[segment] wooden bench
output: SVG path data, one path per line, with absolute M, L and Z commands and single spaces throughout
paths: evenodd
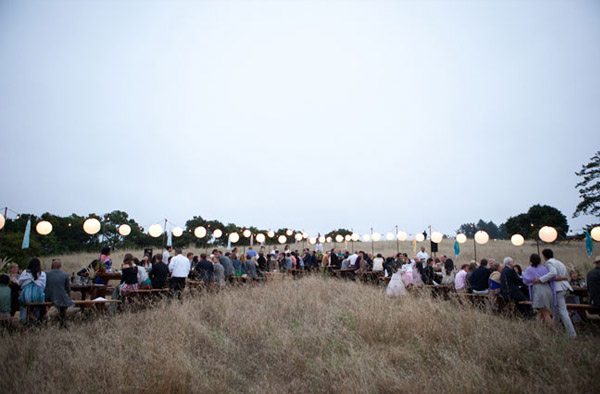
M 73 300 L 74 306 L 78 307 L 82 313 L 87 309 L 94 308 L 98 310 L 103 310 L 109 304 L 117 304 L 122 301 L 116 300 Z M 37 303 L 26 303 L 25 305 L 28 319 L 30 319 L 34 308 L 39 307 L 45 308 L 46 311 L 51 307 L 55 305 L 51 302 L 41 302 Z
M 591 312 L 594 313 L 600 313 L 600 308 L 595 307 L 594 305 L 588 304 L 579 304 L 567 303 L 566 305 L 568 310 L 585 311 Z M 518 304 L 525 305 L 532 305 L 532 301 L 522 301 Z
M 171 293 L 170 289 L 166 288 L 159 289 L 140 289 L 128 291 L 126 294 L 122 294 L 121 297 L 128 301 L 134 301 L 137 297 L 137 299 L 146 300 L 156 298 L 162 298 L 163 296 L 167 296 Z

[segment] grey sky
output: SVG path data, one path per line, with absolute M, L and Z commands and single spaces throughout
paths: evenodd
M 70 214 L 124 210 L 145 226 L 166 217 L 180 225 L 195 214 L 241 225 L 302 228 L 311 233 L 344 227 L 363 233 L 371 226 L 384 234 L 396 225 L 412 234 L 430 224 L 436 229 L 451 233 L 463 222 L 484 218 L 499 223 L 537 203 L 553 205 L 570 217 L 578 201 L 575 172 L 600 146 L 600 3 L 591 1 L 501 1 L 444 2 L 228 1 L 20 1 L 0 1 L 0 62 L 1 204 L 23 212 Z M 577 229 L 592 219 L 569 219 Z

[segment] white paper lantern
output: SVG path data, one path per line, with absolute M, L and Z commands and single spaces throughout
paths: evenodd
M 3 214 L 0 214 L 0 230 L 4 227 L 6 219 L 5 218 Z
M 84 232 L 90 235 L 93 235 L 99 232 L 101 228 L 101 224 L 99 220 L 95 218 L 89 218 L 85 220 L 83 224 L 83 228 Z
M 273 238 L 275 236 L 275 232 L 271 230 L 270 229 L 267 233 L 267 235 L 269 238 Z
M 462 234 L 457 234 L 456 239 L 456 241 L 460 244 L 466 243 L 467 239 L 466 235 L 461 233 Z
M 590 233 L 590 234 L 593 240 L 600 242 L 600 226 L 598 226 L 593 228 L 592 229 Z
M 121 236 L 126 236 L 130 234 L 131 232 L 131 227 L 127 224 L 123 224 L 118 227 L 118 231 Z
M 36 232 L 41 235 L 47 235 L 52 232 L 53 227 L 51 223 L 47 221 L 41 221 L 37 223 L 36 228 Z
M 338 242 L 338 243 L 343 241 L 344 239 L 344 237 L 340 234 L 336 235 L 335 238 L 336 242 Z
M 281 244 L 285 244 L 287 240 L 287 237 L 284 235 L 280 235 L 278 238 L 278 242 Z
M 256 241 L 260 243 L 264 243 L 266 239 L 265 235 L 261 233 L 260 233 L 256 235 Z
M 212 234 L 214 238 L 220 238 L 223 234 L 223 232 L 219 229 L 215 229 Z
M 348 234 L 344 236 L 344 240 L 347 242 L 351 241 L 352 238 L 350 234 Z
M 539 230 L 538 234 L 541 240 L 547 243 L 549 243 L 553 242 L 557 239 L 558 235 L 558 233 L 556 229 L 552 227 L 548 226 L 544 226 Z
M 180 227 L 174 227 L 171 231 L 172 235 L 175 237 L 180 237 L 183 233 L 183 229 Z
M 326 240 L 325 236 L 320 236 L 318 239 L 318 241 L 322 244 L 323 242 L 324 244 Z
M 397 235 L 397 239 L 400 241 L 404 241 L 408 238 L 408 234 L 406 232 L 402 231 L 399 231 Z
M 511 243 L 515 246 L 520 246 L 524 244 L 524 238 L 522 235 L 518 234 L 515 234 L 511 236 Z
M 360 238 L 359 234 L 357 233 L 353 233 L 351 236 L 351 240 L 355 242 L 359 240 Z
M 363 240 L 364 242 L 368 242 L 372 239 L 371 238 L 369 234 L 364 234 L 363 236 Z
M 251 235 L 252 234 L 250 230 L 248 229 L 247 229 L 242 232 L 244 233 L 242 233 L 244 237 L 249 238 Z
M 288 236 L 292 236 L 293 234 L 293 230 L 289 229 L 286 230 L 286 235 Z
M 303 239 L 307 239 L 309 238 L 309 234 L 305 232 L 302 232 L 302 235 Z
M 300 233 L 296 233 L 294 237 L 296 241 L 301 241 L 303 239 L 303 235 Z
M 331 236 L 330 236 L 326 238 L 326 242 L 329 243 L 331 243 L 333 240 Z
M 439 232 L 435 231 L 431 233 L 431 239 L 433 242 L 438 244 L 442 242 L 443 238 L 443 234 Z
M 199 226 L 194 229 L 194 236 L 200 239 L 206 236 L 207 234 L 207 230 L 203 226 Z
M 418 242 L 423 242 L 425 240 L 425 236 L 421 233 L 419 233 L 415 235 L 415 240 Z
M 393 233 L 392 232 L 388 232 L 387 234 L 386 232 L 386 239 L 387 241 L 391 241 L 395 238 Z
M 486 231 L 481 230 L 476 232 L 474 238 L 476 243 L 482 245 L 486 244 L 489 240 L 489 236 Z
M 372 234 L 371 237 L 373 241 L 377 242 L 381 240 L 381 234 L 377 232 L 376 232 Z
M 239 241 L 240 237 L 236 232 L 229 234 L 229 240 L 231 243 L 235 243 Z
M 163 234 L 163 230 L 161 225 L 159 224 L 153 224 L 149 227 L 148 232 L 148 234 L 152 237 L 156 238 L 162 235 Z
M 315 245 L 317 241 L 317 238 L 315 237 L 311 237 L 309 238 L 309 242 L 311 245 Z

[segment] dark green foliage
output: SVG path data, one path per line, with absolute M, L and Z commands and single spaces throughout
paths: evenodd
M 560 239 L 564 239 L 569 229 L 566 217 L 561 211 L 553 207 L 546 205 L 534 205 L 529 209 L 527 213 L 523 213 L 507 219 L 505 226 L 508 235 L 516 234 L 520 234 L 527 238 L 536 238 L 539 230 L 543 226 L 553 226 L 558 232 Z
M 581 171 L 574 173 L 582 179 L 576 186 L 579 192 L 582 201 L 578 204 L 572 217 L 576 217 L 582 214 L 592 215 L 600 218 L 600 150 L 590 159 L 590 162 L 582 166 Z

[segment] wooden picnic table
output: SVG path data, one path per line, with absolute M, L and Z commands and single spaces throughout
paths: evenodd
M 101 278 L 107 285 L 110 280 L 118 280 L 120 281 L 122 277 L 121 273 L 113 272 L 100 272 L 102 273 L 97 273 L 97 277 Z
M 72 292 L 81 292 L 81 300 L 86 300 L 88 292 L 90 295 L 90 299 L 94 299 L 101 293 L 100 295 L 104 296 L 106 291 L 107 286 L 100 284 L 71 284 L 70 288 Z

